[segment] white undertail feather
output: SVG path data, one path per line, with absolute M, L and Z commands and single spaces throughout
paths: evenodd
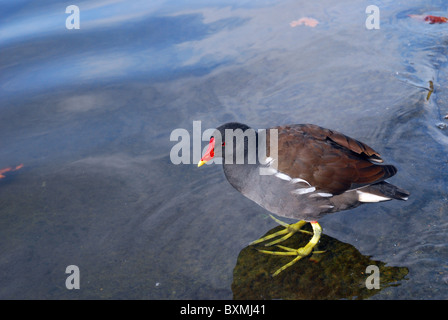
M 363 202 L 371 202 L 369 203 L 391 200 L 391 198 L 386 197 L 377 195 L 375 194 L 364 192 L 357 190 L 358 197 L 358 201 Z

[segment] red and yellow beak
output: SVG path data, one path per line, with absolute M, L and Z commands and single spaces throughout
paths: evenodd
M 213 136 L 210 140 L 209 146 L 208 147 L 204 155 L 201 159 L 198 164 L 198 167 L 202 166 L 204 164 L 210 160 L 214 157 L 214 154 L 215 140 Z

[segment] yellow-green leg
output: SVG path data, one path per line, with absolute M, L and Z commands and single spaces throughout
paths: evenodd
M 301 230 L 301 227 L 306 224 L 306 221 L 301 220 L 296 223 L 292 224 L 287 224 L 271 215 L 270 216 L 271 218 L 279 224 L 285 227 L 286 228 L 282 230 L 271 234 L 254 241 L 250 244 L 252 245 L 260 243 L 271 239 L 277 237 L 282 236 L 284 236 L 280 238 L 266 244 L 264 245 L 267 246 L 271 246 L 280 242 L 284 241 L 289 238 L 295 233 L 300 231 L 301 232 L 311 234 L 311 232 L 303 230 Z
M 272 276 L 276 276 L 282 271 L 296 263 L 297 261 L 310 254 L 315 246 L 316 246 L 320 238 L 322 231 L 321 227 L 317 221 L 310 222 L 313 229 L 313 236 L 309 242 L 305 246 L 298 249 L 294 249 L 283 246 L 277 245 L 280 249 L 286 250 L 284 251 L 278 251 L 258 250 L 263 253 L 275 255 L 290 256 L 297 256 L 293 260 L 282 267 L 275 272 Z M 321 253 L 324 251 L 315 251 L 315 253 Z

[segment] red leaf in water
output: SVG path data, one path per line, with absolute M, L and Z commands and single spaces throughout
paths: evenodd
M 429 24 L 433 24 L 437 23 L 439 24 L 448 22 L 448 18 L 429 15 L 409 15 L 409 17 L 423 21 L 429 22 Z
M 312 27 L 316 27 L 319 22 L 315 19 L 307 17 L 304 17 L 297 20 L 290 22 L 290 26 L 293 27 L 299 26 L 303 24 L 306 26 Z
M 23 166 L 23 164 L 21 164 L 15 167 L 16 168 L 11 167 L 7 167 L 7 168 L 0 169 L 0 179 L 5 178 L 5 175 L 2 175 L 7 172 L 14 171 L 21 169 Z
M 441 17 L 429 15 L 427 16 L 426 16 L 424 20 L 427 21 L 429 21 L 430 24 L 439 23 L 444 23 L 448 22 L 448 18 L 444 17 Z

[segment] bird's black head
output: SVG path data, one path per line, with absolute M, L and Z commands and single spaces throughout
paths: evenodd
M 242 162 L 247 163 L 248 158 L 252 152 L 256 158 L 257 146 L 257 133 L 255 130 L 244 124 L 236 122 L 229 122 L 218 127 L 214 132 L 211 138 L 207 150 L 198 165 L 199 167 L 213 158 L 224 157 L 224 163 L 234 163 L 238 164 Z

